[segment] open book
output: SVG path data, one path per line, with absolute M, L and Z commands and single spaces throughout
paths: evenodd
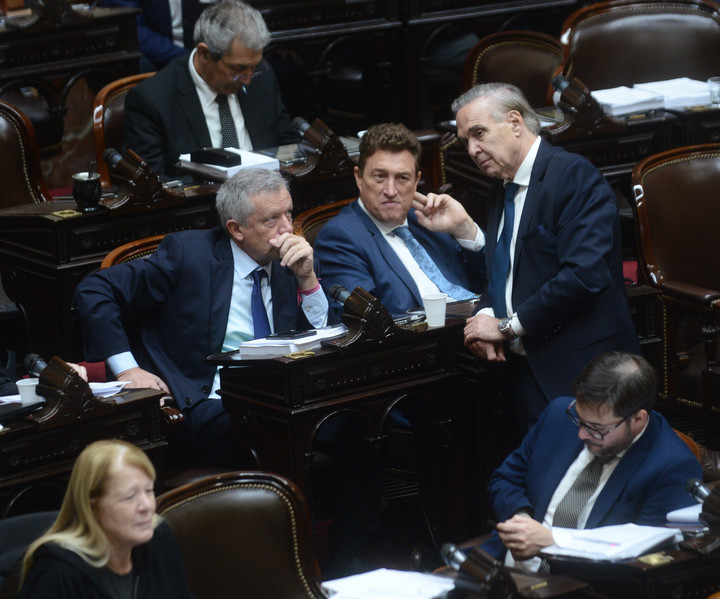
M 574 529 L 553 527 L 552 531 L 556 544 L 543 548 L 542 553 L 550 557 L 557 556 L 565 556 L 596 560 L 615 560 L 633 558 L 644 554 L 664 544 L 682 540 L 682 534 L 680 530 L 673 528 L 646 526 L 641 526 L 630 523 L 602 527 L 591 529 Z

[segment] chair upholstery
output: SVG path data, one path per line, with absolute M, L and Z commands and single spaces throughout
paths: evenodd
M 566 78 L 577 77 L 592 90 L 616 87 L 622 85 L 630 86 L 635 83 L 670 79 L 685 76 L 703 81 L 717 73 L 717 58 L 720 54 L 720 5 L 704 0 L 690 0 L 652 1 L 612 0 L 583 7 L 571 14 L 564 23 L 561 38 L 565 51 L 562 71 Z
M 0 209 L 21 204 L 47 202 L 50 197 L 44 178 L 42 174 L 37 141 L 33 127 L 26 115 L 13 105 L 0 101 L 0 163 L 3 169 L 3 189 L 0 195 Z
M 501 81 L 514 84 L 521 89 L 532 106 L 539 107 L 551 105 L 553 92 L 550 79 L 562 61 L 563 55 L 563 47 L 559 40 L 549 35 L 537 32 L 525 31 L 503 31 L 485 37 L 476 44 L 466 58 L 463 73 L 463 90 L 467 90 L 479 83 Z
M 305 238 L 312 246 L 322 226 L 339 213 L 342 208 L 355 200 L 354 197 L 309 209 L 299 214 L 294 220 L 293 225 L 294 233 Z
M 270 599 L 326 598 L 320 584 L 317 562 L 311 550 L 309 512 L 302 493 L 294 483 L 278 475 L 262 472 L 234 472 L 206 478 L 162 495 L 158 498 L 158 511 L 170 525 L 180 545 L 184 558 L 189 584 L 196 599 L 217 599 L 243 597 L 259 597 Z
M 129 242 L 118 247 L 107 254 L 101 263 L 100 268 L 103 269 L 114 265 L 132 261 L 139 258 L 143 258 L 153 254 L 166 234 L 159 234 Z
M 674 149 L 649 157 L 634 167 L 632 178 L 640 252 L 640 265 L 643 278 L 659 290 L 664 313 L 664 372 L 665 394 L 668 399 L 701 407 L 709 413 L 713 406 L 720 407 L 720 373 L 715 365 L 718 338 L 720 330 L 720 246 L 717 242 L 717 232 L 720 228 L 720 208 L 716 200 L 720 182 L 720 143 Z M 699 344 L 702 339 L 705 351 L 704 360 L 701 351 L 696 360 L 703 360 L 693 389 L 685 378 L 687 372 L 692 372 L 693 354 L 690 346 Z
M 103 157 L 104 150 L 109 147 L 121 151 L 123 146 L 125 117 L 124 108 L 126 94 L 139 82 L 153 75 L 154 71 L 127 77 L 111 82 L 100 90 L 96 96 L 93 111 L 93 127 L 95 143 L 95 149 L 98 171 L 101 176 L 101 184 L 103 189 L 110 188 L 111 182 L 108 168 Z

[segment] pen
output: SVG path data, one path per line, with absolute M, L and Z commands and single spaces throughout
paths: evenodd
M 237 349 L 227 351 L 216 354 L 212 357 L 223 357 L 233 355 L 239 353 L 240 349 L 241 348 L 237 348 Z

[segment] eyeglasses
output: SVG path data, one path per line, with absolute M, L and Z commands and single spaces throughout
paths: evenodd
M 580 419 L 574 409 L 577 400 L 573 400 L 566 410 L 567 415 L 570 419 L 578 428 L 583 427 L 591 437 L 602 442 L 605 437 L 622 425 L 632 414 L 628 415 L 619 422 L 603 432 L 600 431 L 591 426 Z
M 225 68 L 226 68 L 233 78 L 250 77 L 248 78 L 253 79 L 263 74 L 268 69 L 261 63 L 255 66 L 241 65 L 229 65 L 221 55 L 217 60 L 222 63 Z

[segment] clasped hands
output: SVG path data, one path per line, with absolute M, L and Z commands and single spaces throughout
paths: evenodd
M 515 560 L 527 560 L 537 555 L 545 547 L 554 544 L 552 531 L 526 514 L 516 514 L 507 521 L 496 524 L 499 536 L 505 546 L 511 553 Z
M 505 338 L 498 328 L 499 319 L 483 313 L 479 313 L 467 319 L 464 331 L 465 346 L 476 355 L 481 358 L 491 362 L 505 362 L 505 357 L 504 344 Z

